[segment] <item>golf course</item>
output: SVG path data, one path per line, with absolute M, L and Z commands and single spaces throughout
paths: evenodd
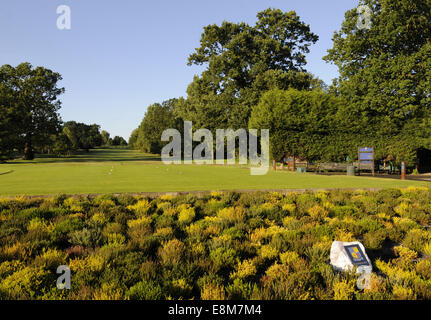
M 312 173 L 296 173 L 284 171 L 270 171 L 264 176 L 252 176 L 248 167 L 237 165 L 233 166 L 201 165 L 166 165 L 160 161 L 159 156 L 126 149 L 95 149 L 88 152 L 80 152 L 70 157 L 51 157 L 47 155 L 38 156 L 33 161 L 14 160 L 0 165 L 0 196 L 39 195 L 73 194 L 135 193 L 154 192 L 205 191 L 238 190 L 309 189 L 364 188 L 383 188 L 417 186 L 430 186 L 430 182 L 418 181 L 404 181 L 393 179 L 385 179 L 362 176 L 358 177 L 350 177 L 343 175 L 329 176 L 319 175 Z

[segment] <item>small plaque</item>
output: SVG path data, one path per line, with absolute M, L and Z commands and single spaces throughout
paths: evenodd
M 361 152 L 366 152 L 371 153 L 375 150 L 372 149 L 374 148 L 368 147 L 364 148 L 359 148 L 360 153 Z
M 347 254 L 353 265 L 362 266 L 368 266 L 369 264 L 364 254 L 361 249 L 358 245 L 350 245 L 344 247 L 347 253 Z

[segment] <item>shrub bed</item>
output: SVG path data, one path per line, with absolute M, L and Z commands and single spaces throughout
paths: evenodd
M 187 195 L 174 197 L 167 195 L 153 199 L 136 196 L 123 195 L 116 197 L 107 195 L 90 198 L 86 196 L 0 199 L 0 299 L 321 299 L 431 299 L 431 188 L 408 188 L 378 191 L 337 191 L 296 194 L 214 192 L 202 197 Z M 336 273 L 329 264 L 329 252 L 333 240 L 344 241 L 362 241 L 372 261 L 374 270 L 368 290 L 359 290 L 356 286 L 357 276 L 353 273 Z M 68 265 L 71 271 L 71 290 L 59 290 L 56 286 L 58 275 L 56 271 L 59 265 Z

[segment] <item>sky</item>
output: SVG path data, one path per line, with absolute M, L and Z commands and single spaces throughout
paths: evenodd
M 59 112 L 64 122 L 72 120 L 89 124 L 96 123 L 113 136 L 118 135 L 128 139 L 132 130 L 139 125 L 148 106 L 154 103 L 186 95 L 186 90 L 194 75 L 204 70 L 197 66 L 187 66 L 187 58 L 198 47 L 203 27 L 210 24 L 220 24 L 224 21 L 256 23 L 256 13 L 270 7 L 287 11 L 294 10 L 320 39 L 312 48 L 308 55 L 306 69 L 329 84 L 338 76 L 337 67 L 322 60 L 331 46 L 334 31 L 339 30 L 346 11 L 358 6 L 359 0 L 219 0 L 215 1 L 199 0 L 32 0 L 1 0 L 0 5 L 0 65 L 8 64 L 14 66 L 22 62 L 29 62 L 34 66 L 43 66 L 61 74 L 64 79 L 58 84 L 66 89 L 66 93 L 60 96 L 62 107 Z M 57 8 L 62 4 L 71 8 L 71 30 L 61 30 L 57 28 Z

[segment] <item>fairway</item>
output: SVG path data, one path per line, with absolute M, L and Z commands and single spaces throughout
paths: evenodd
M 164 165 L 156 156 L 123 149 L 101 149 L 78 154 L 69 158 L 53 158 L 45 157 L 30 161 L 17 160 L 0 165 L 0 196 L 28 195 L 73 194 L 163 192 L 192 191 L 243 190 L 285 189 L 352 188 L 380 188 L 418 186 L 431 186 L 429 182 L 395 180 L 366 177 L 330 176 L 317 175 L 310 173 L 303 174 L 277 171 L 271 171 L 265 176 L 251 176 L 249 168 L 238 166 L 193 165 Z

